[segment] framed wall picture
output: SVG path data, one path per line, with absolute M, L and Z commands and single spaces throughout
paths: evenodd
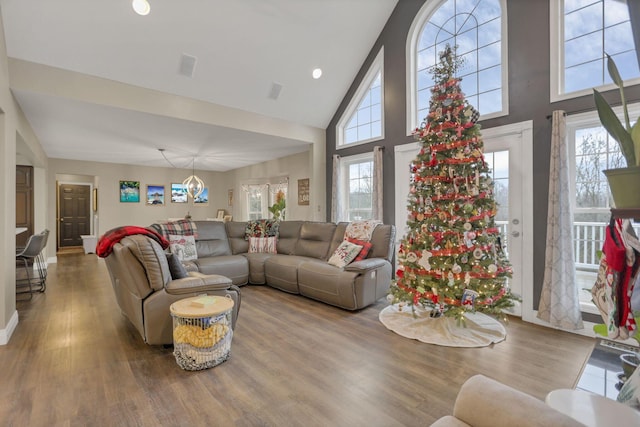
M 298 205 L 306 206 L 309 205 L 310 200 L 309 193 L 309 178 L 304 179 L 298 179 Z
M 187 188 L 181 183 L 171 183 L 171 203 L 187 203 L 188 201 Z
M 120 191 L 120 203 L 140 203 L 140 181 L 119 181 Z
M 233 189 L 229 189 L 228 192 L 228 206 L 233 206 Z
M 208 187 L 205 187 L 203 191 L 199 196 L 194 199 L 194 205 L 199 206 L 208 205 L 209 201 L 208 194 Z
M 160 185 L 147 185 L 146 200 L 147 205 L 157 206 L 161 206 L 165 204 L 165 187 Z

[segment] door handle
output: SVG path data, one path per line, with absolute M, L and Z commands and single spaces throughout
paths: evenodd
M 60 222 L 64 222 L 64 218 L 60 218 Z
M 514 237 L 518 237 L 520 236 L 520 232 L 518 231 L 513 231 L 512 233 L 511 231 L 511 236 Z

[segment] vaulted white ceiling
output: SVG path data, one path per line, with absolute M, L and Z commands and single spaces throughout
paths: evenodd
M 130 0 L 0 0 L 9 63 L 11 89 L 49 157 L 161 166 L 168 166 L 158 151 L 161 147 L 177 167 L 189 167 L 194 156 L 198 157 L 197 169 L 224 171 L 303 151 L 323 133 L 398 0 L 149 0 L 152 12 L 145 17 L 133 13 Z M 179 73 L 183 54 L 197 58 L 191 78 Z M 274 84 L 283 86 L 276 100 L 268 96 Z M 323 77 L 315 81 L 310 74 L 315 67 L 323 68 Z

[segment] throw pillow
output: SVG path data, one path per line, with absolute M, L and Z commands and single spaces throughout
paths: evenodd
M 371 242 L 354 239 L 349 238 L 348 241 L 357 245 L 359 245 L 363 247 L 354 260 L 355 261 L 359 261 L 365 259 L 372 247 L 372 246 Z
M 247 240 L 251 237 L 267 237 L 278 236 L 279 232 L 279 222 L 273 219 L 267 220 L 262 219 L 260 220 L 252 220 L 248 221 L 245 230 L 245 240 Z
M 179 261 L 197 260 L 197 254 L 195 240 L 194 236 L 170 235 L 169 238 L 171 253 L 176 255 Z
M 329 257 L 328 263 L 337 267 L 342 268 L 354 260 L 361 250 L 362 249 L 362 245 L 357 245 L 346 240 L 344 240 L 338 247 L 330 258 Z
M 172 279 L 176 280 L 188 277 L 188 274 L 185 268 L 175 255 L 171 253 L 166 254 L 170 272 Z
M 256 253 L 260 252 L 265 253 L 277 253 L 276 247 L 277 239 L 276 237 L 249 237 L 249 246 L 248 253 Z

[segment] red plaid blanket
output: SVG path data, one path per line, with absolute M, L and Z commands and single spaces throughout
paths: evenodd
M 168 240 L 155 231 L 150 229 L 136 226 L 124 226 L 122 227 L 118 227 L 108 231 L 99 239 L 96 249 L 97 256 L 104 258 L 111 254 L 114 245 L 126 236 L 140 234 L 145 235 L 157 241 L 164 250 L 169 246 Z
M 197 227 L 194 221 L 189 220 L 185 219 L 173 221 L 172 222 L 151 224 L 153 225 L 149 226 L 167 239 L 169 239 L 169 235 L 174 235 L 187 236 L 192 235 L 197 239 Z

